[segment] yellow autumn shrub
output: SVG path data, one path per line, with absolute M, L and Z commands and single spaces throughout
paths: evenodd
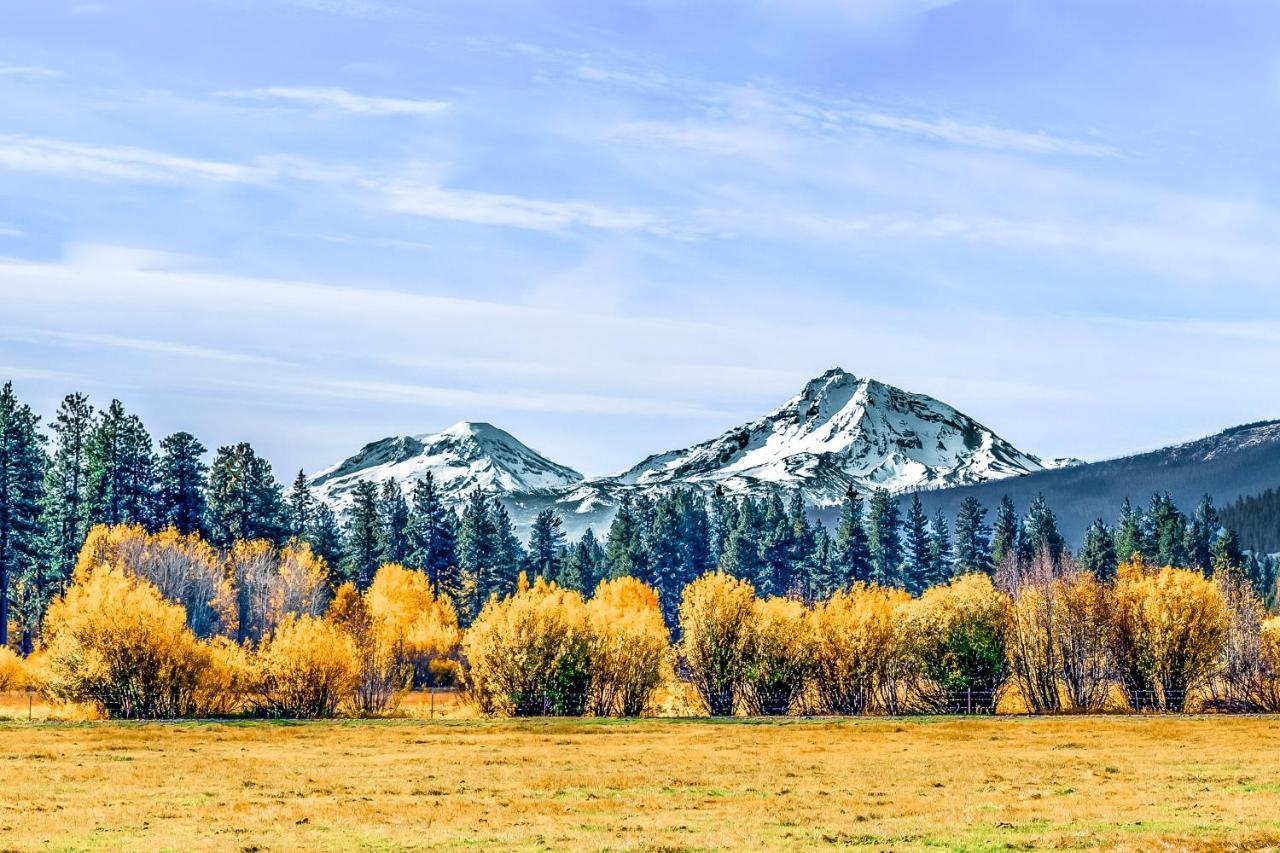
M 839 591 L 815 605 L 809 617 L 809 632 L 813 640 L 814 691 L 819 709 L 832 714 L 864 714 L 878 705 L 893 713 L 897 710 L 901 650 L 898 635 L 899 611 L 910 598 L 905 592 L 856 582 L 847 590 Z
M 815 644 L 810 633 L 807 608 L 797 600 L 780 597 L 754 600 L 743 686 L 743 705 L 750 713 L 766 715 L 786 715 L 800 702 L 813 672 Z
M 393 649 L 412 669 L 413 682 L 418 685 L 434 684 L 434 673 L 441 671 L 438 662 L 456 660 L 461 637 L 456 610 L 447 597 L 435 594 L 426 573 L 396 564 L 387 564 L 380 567 L 365 595 L 379 642 Z
M 685 588 L 679 611 L 679 623 L 682 634 L 679 652 L 708 711 L 714 716 L 731 716 L 742 703 L 752 639 L 756 596 L 752 584 L 722 572 L 703 574 Z
M 480 712 L 516 716 L 579 716 L 585 712 L 590 692 L 592 636 L 586 606 L 580 594 L 539 577 L 531 586 L 522 574 L 516 593 L 506 598 L 490 598 L 468 630 L 463 641 L 463 653 L 468 666 L 467 683 L 469 697 Z
M 600 582 L 586 606 L 591 639 L 590 661 L 591 669 L 590 705 L 592 713 L 598 716 L 639 716 L 647 710 L 670 665 L 669 634 L 662 615 L 656 590 L 635 578 L 623 577 Z
M 955 577 L 947 584 L 929 588 L 905 609 L 901 639 L 912 670 L 911 688 L 913 703 L 923 710 L 989 712 L 994 709 L 1006 672 L 1005 619 L 1006 598 L 985 574 L 972 573 Z
M 254 703 L 261 712 L 274 716 L 297 718 L 331 717 L 354 692 L 360 672 L 355 642 L 341 626 L 325 618 L 289 615 L 284 618 L 258 648 L 255 663 Z
M 28 686 L 30 675 L 25 660 L 10 648 L 6 646 L 0 648 L 0 692 L 6 691 L 19 690 Z
M 52 603 L 46 615 L 43 630 L 47 693 L 59 700 L 93 705 L 109 716 L 131 718 L 168 718 L 199 715 L 205 712 L 203 687 L 214 665 L 210 648 L 198 641 L 188 625 L 183 607 L 167 600 L 150 582 L 112 566 L 100 565 L 78 575 L 77 582 Z
M 80 582 L 99 567 L 112 567 L 146 580 L 168 600 L 183 607 L 187 623 L 198 638 L 205 638 L 217 635 L 236 636 L 237 610 L 233 584 L 213 549 L 196 534 L 184 535 L 171 528 L 152 535 L 139 525 L 99 526 L 91 529 L 79 554 L 72 578 L 72 584 Z
M 1216 667 L 1225 642 L 1229 616 L 1224 595 L 1214 582 L 1195 571 L 1170 567 L 1157 569 L 1133 560 L 1118 567 L 1114 588 L 1115 602 L 1112 641 L 1121 686 L 1133 708 L 1182 712 L 1191 693 L 1206 686 Z

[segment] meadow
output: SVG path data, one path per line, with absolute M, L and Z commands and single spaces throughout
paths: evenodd
M 1280 720 L 1271 717 L 1147 716 L 802 719 L 398 719 L 291 722 L 27 722 L 15 696 L 0 727 L 0 747 L 8 796 L 0 800 L 0 849 L 172 849 L 176 850 L 621 849 L 660 850 L 854 848 L 884 850 L 1119 849 L 1240 850 L 1280 848 Z

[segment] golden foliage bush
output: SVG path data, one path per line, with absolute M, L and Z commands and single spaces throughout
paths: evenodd
M 657 689 L 670 668 L 669 634 L 663 618 L 656 590 L 634 578 L 625 577 L 601 582 L 587 605 L 587 616 L 591 639 L 590 661 L 591 667 L 590 709 L 597 716 L 640 716 L 650 707 Z
M 1111 686 L 1111 674 L 1114 669 L 1110 639 L 1114 605 L 1111 589 L 1091 572 L 1075 568 L 1054 581 L 1053 596 L 1057 606 L 1055 625 L 1055 640 L 1063 690 L 1070 707 L 1077 711 L 1098 711 L 1104 708 Z
M 1112 637 L 1120 685 L 1131 705 L 1138 710 L 1183 711 L 1190 692 L 1205 686 L 1215 670 L 1224 645 L 1229 619 L 1226 602 L 1220 588 L 1196 571 L 1166 567 L 1158 569 L 1133 561 L 1120 565 L 1115 582 L 1115 604 Z
M 220 664 L 216 647 L 198 641 L 188 625 L 182 606 L 166 600 L 150 582 L 113 567 L 100 565 L 85 574 L 49 607 L 44 626 L 45 690 L 57 700 L 94 705 L 110 716 L 130 718 L 167 718 L 202 715 L 216 709 L 206 688 L 217 683 Z M 232 692 L 218 697 L 216 705 L 237 704 Z M 218 690 L 231 690 L 233 685 L 223 681 Z
M 360 671 L 355 642 L 343 627 L 325 618 L 289 615 L 284 618 L 258 648 L 253 699 L 259 711 L 274 716 L 301 718 L 331 717 L 356 689 Z
M 879 704 L 892 713 L 898 710 L 898 677 L 902 669 L 902 651 L 899 633 L 901 610 L 911 598 L 904 592 L 856 582 L 850 589 L 834 593 L 830 598 L 815 605 L 809 620 L 813 646 L 815 692 L 819 709 L 834 714 L 865 714 Z
M 256 643 L 269 634 L 285 617 L 305 615 L 317 616 L 323 613 L 328 601 L 328 570 L 323 561 L 313 555 L 309 545 L 294 541 L 279 551 L 266 540 L 242 540 L 234 543 L 226 555 L 227 575 L 234 583 L 237 612 L 237 641 L 244 643 Z
M 785 715 L 800 703 L 813 672 L 815 644 L 810 633 L 807 608 L 797 600 L 779 597 L 754 600 L 743 679 L 743 706 L 750 714 Z
M 26 688 L 30 682 L 31 675 L 25 659 L 6 646 L 0 648 L 0 692 L 5 691 L 18 690 Z
M 709 712 L 714 716 L 731 716 L 741 702 L 752 639 L 756 596 L 750 583 L 721 572 L 703 574 L 685 588 L 679 612 L 679 622 L 682 633 L 680 653 Z
M 989 577 L 982 574 L 967 574 L 955 578 L 947 585 L 930 588 L 907 608 L 901 638 L 913 669 L 912 692 L 916 703 L 929 710 L 993 710 L 1006 673 L 1005 616 L 1007 607 L 1005 595 L 997 590 Z
M 378 643 L 390 649 L 412 668 L 412 683 L 421 687 L 434 684 L 442 671 L 441 663 L 451 663 L 456 658 L 461 640 L 457 613 L 449 598 L 435 594 L 426 573 L 394 564 L 386 564 L 379 568 L 365 596 Z
M 91 529 L 81 550 L 72 577 L 72 583 L 81 582 L 99 567 L 113 567 L 147 580 L 168 600 L 183 607 L 187 623 L 198 638 L 220 635 L 236 637 L 237 608 L 234 588 L 214 550 L 196 534 L 184 535 L 171 528 L 152 535 L 139 525 L 99 526 Z
M 592 637 L 586 606 L 580 594 L 539 577 L 531 587 L 522 574 L 516 594 L 502 599 L 490 598 L 464 636 L 463 653 L 469 667 L 467 689 L 473 703 L 481 712 L 515 716 L 574 716 L 583 714 L 588 703 L 591 677 L 590 660 Z

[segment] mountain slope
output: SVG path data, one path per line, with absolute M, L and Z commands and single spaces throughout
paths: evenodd
M 821 506 L 839 502 L 850 485 L 861 490 L 882 487 L 895 492 L 1000 479 L 1046 469 L 1042 460 L 1017 449 L 978 422 L 942 402 L 834 368 L 808 383 L 802 391 L 770 414 L 690 448 L 652 456 L 610 481 L 615 484 L 645 487 L 680 485 L 723 488 L 728 494 L 761 494 L 777 488 L 801 488 L 810 502 Z
M 407 495 L 428 472 L 433 473 L 442 498 L 448 502 L 458 503 L 475 488 L 498 494 L 536 493 L 567 486 L 582 480 L 582 475 L 570 468 L 554 463 L 504 431 L 487 423 L 461 422 L 439 433 L 385 438 L 367 445 L 353 456 L 313 475 L 310 479 L 314 495 L 341 511 L 349 506 L 351 493 L 359 482 L 369 480 L 380 483 L 388 479 L 396 481 Z
M 953 519 L 961 500 L 972 495 L 993 512 L 1001 497 L 1008 493 L 1022 513 L 1038 494 L 1043 494 L 1058 516 L 1060 528 L 1074 548 L 1087 526 L 1096 517 L 1113 524 L 1125 497 L 1137 504 L 1145 504 L 1155 492 L 1168 492 L 1183 510 L 1190 512 L 1203 494 L 1210 494 L 1220 508 L 1241 496 L 1254 495 L 1280 483 L 1280 420 L 1233 427 L 1208 437 L 1146 453 L 1068 468 L 1032 473 L 1020 478 L 920 493 L 928 512 L 939 509 Z M 823 511 L 822 517 L 830 523 L 835 514 Z

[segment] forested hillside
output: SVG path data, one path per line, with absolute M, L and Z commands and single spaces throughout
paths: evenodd
M 1223 523 L 1237 532 L 1243 547 L 1268 554 L 1280 554 L 1280 489 L 1270 488 L 1260 494 L 1240 498 L 1223 508 L 1220 515 Z

